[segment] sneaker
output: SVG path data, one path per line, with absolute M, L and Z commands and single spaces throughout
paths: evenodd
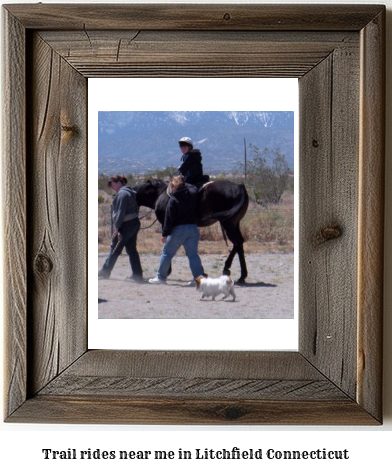
M 190 287 L 194 287 L 196 286 L 196 282 L 193 280 L 189 282 L 188 282 L 187 286 Z
M 162 279 L 158 278 L 160 277 L 157 277 L 149 279 L 149 283 L 154 284 L 166 284 L 166 281 Z
M 101 270 L 98 272 L 98 279 L 100 280 L 104 279 L 108 279 L 111 277 L 105 273 Z

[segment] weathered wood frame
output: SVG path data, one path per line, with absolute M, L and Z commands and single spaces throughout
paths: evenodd
M 382 422 L 382 377 L 383 195 L 385 67 L 385 6 L 375 5 L 16 5 L 3 7 L 4 34 L 4 154 L 5 320 L 6 326 L 5 419 L 12 422 L 85 423 L 278 424 L 378 424 Z M 87 77 L 153 77 L 298 77 L 300 86 L 300 281 L 299 307 L 300 335 L 299 352 L 167 352 L 87 350 L 87 106 Z

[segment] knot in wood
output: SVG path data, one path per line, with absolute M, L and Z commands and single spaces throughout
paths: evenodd
M 338 238 L 342 235 L 342 230 L 340 226 L 336 225 L 330 225 L 332 226 L 327 226 L 321 229 L 316 236 L 315 241 L 316 244 L 321 244 L 328 241 Z
M 72 125 L 68 125 L 62 124 L 61 127 L 62 132 L 66 132 L 64 133 L 72 135 L 77 133 L 77 127 Z
M 312 146 L 315 148 L 319 147 L 319 143 L 318 140 L 314 139 L 312 141 Z
M 231 20 L 231 15 L 229 13 L 225 13 L 223 17 L 224 20 L 227 21 Z
M 223 413 L 224 413 L 225 418 L 229 420 L 235 420 L 243 416 L 244 413 L 243 412 L 240 407 L 234 406 L 230 406 L 225 408 Z
M 42 275 L 48 274 L 52 271 L 53 267 L 53 263 L 51 259 L 45 254 L 41 252 L 36 257 L 34 263 L 34 267 L 37 273 L 41 274 Z

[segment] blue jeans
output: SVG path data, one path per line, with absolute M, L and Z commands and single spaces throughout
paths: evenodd
M 129 257 L 129 261 L 131 266 L 133 276 L 141 278 L 143 273 L 139 256 L 137 249 L 137 235 L 140 228 L 140 222 L 138 218 L 125 222 L 119 230 L 121 237 L 119 241 L 117 236 L 112 243 L 109 255 L 100 272 L 108 278 L 109 278 L 115 264 L 124 247 Z
M 180 247 L 184 246 L 185 251 L 189 261 L 189 264 L 193 277 L 196 278 L 204 273 L 204 272 L 198 252 L 199 231 L 196 224 L 187 224 L 174 227 L 171 235 L 167 237 L 167 241 L 163 247 L 159 267 L 157 274 L 158 278 L 166 281 L 172 259 Z

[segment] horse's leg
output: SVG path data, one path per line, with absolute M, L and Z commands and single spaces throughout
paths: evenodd
M 228 275 L 229 277 L 231 273 L 230 269 L 235 255 L 236 255 L 237 251 L 236 244 L 233 244 L 233 247 L 228 257 L 225 262 L 223 271 L 223 275 Z
M 241 270 L 241 274 L 240 278 L 237 282 L 237 284 L 245 284 L 245 280 L 248 275 L 247 267 L 245 257 L 243 245 L 243 243 L 239 243 L 237 247 L 237 250 L 240 263 Z
M 237 284 L 245 284 L 245 280 L 248 275 L 245 257 L 243 245 L 244 241 L 240 228 L 240 224 L 238 223 L 235 228 L 236 232 L 236 247 L 239 259 L 241 271 L 240 279 L 237 282 Z
M 225 230 L 230 241 L 233 242 L 233 248 L 230 254 L 225 263 L 223 274 L 230 275 L 230 268 L 232 264 L 235 255 L 238 253 L 241 271 L 240 279 L 235 283 L 240 284 L 244 284 L 246 278 L 248 274 L 247 269 L 243 245 L 244 240 L 240 230 L 239 223 L 234 227 L 225 226 Z

